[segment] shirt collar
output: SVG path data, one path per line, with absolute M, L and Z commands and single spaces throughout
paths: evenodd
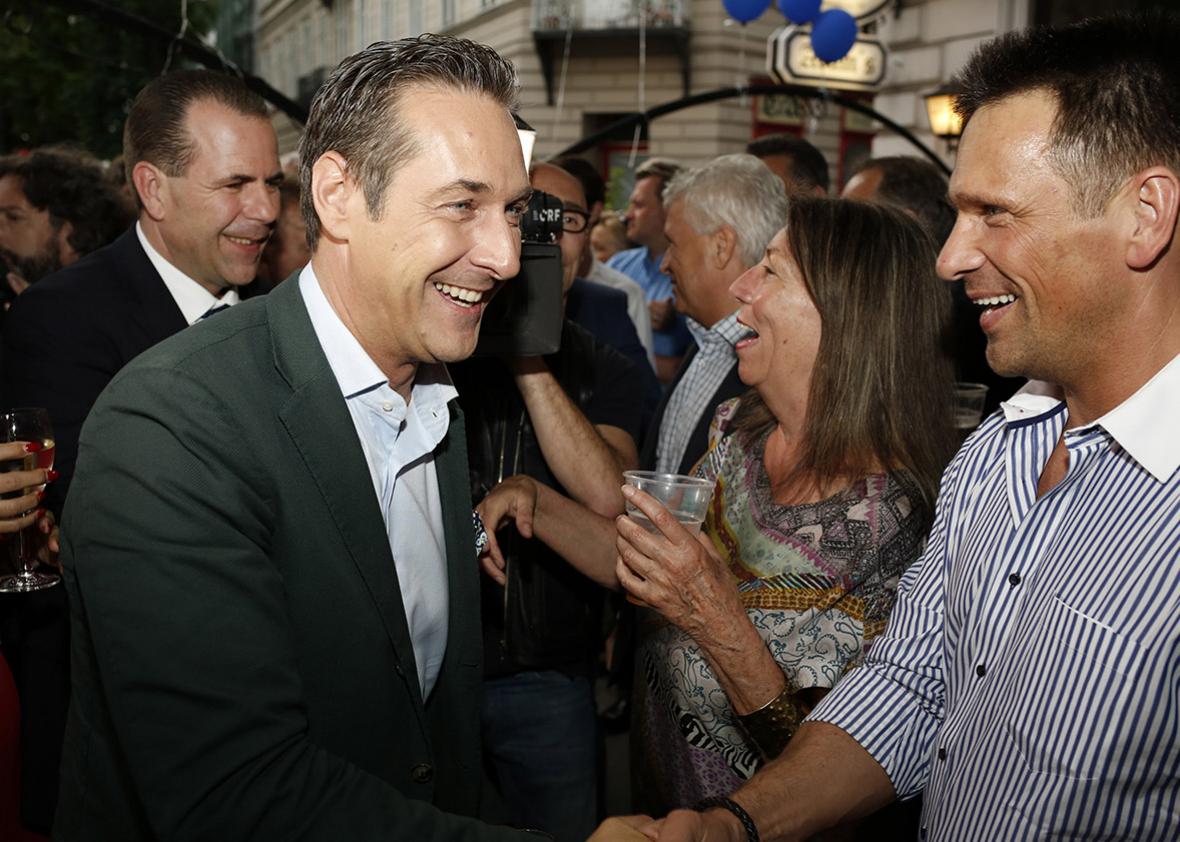
M 1176 437 L 1166 421 L 1180 415 L 1180 355 L 1177 355 L 1132 395 L 1107 413 L 1082 429 L 1101 427 L 1134 459 L 1161 482 L 1167 481 L 1180 465 L 1180 438 Z M 1001 404 L 1007 421 L 1012 422 L 1038 415 L 1056 407 L 1064 398 L 1059 387 L 1038 381 L 1030 381 L 1008 401 Z
M 310 263 L 302 269 L 298 279 L 299 287 L 316 335 L 345 398 L 350 399 L 387 384 L 388 379 L 341 320 L 325 296 Z M 444 365 L 440 364 L 419 365 L 411 391 L 411 402 L 418 404 L 421 412 L 434 411 L 458 396 Z
M 736 343 L 746 331 L 746 328 L 737 321 L 737 309 L 733 313 L 715 323 L 712 327 L 707 328 L 691 317 L 686 317 L 687 327 L 699 346 L 724 343 L 731 347 Z
M 160 276 L 187 323 L 191 326 L 211 309 L 223 305 L 231 306 L 241 301 L 238 292 L 232 286 L 224 292 L 221 297 L 215 296 L 199 283 L 185 274 L 160 254 L 148 240 L 140 222 L 136 221 L 135 228 L 139 241 L 152 265 Z

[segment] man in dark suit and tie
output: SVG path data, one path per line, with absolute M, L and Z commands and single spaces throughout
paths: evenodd
M 124 129 L 124 158 L 139 210 L 136 225 L 109 245 L 40 280 L 18 298 L 5 320 L 3 400 L 7 406 L 41 406 L 49 410 L 55 432 L 58 479 L 47 487 L 44 505 L 59 518 L 73 477 L 80 429 L 101 391 L 132 358 L 217 309 L 249 295 L 260 255 L 277 216 L 280 173 L 276 140 L 263 100 L 233 76 L 195 69 L 154 79 L 135 99 Z M 0 635 L 22 696 L 23 815 L 27 825 L 48 833 L 54 810 L 62 735 L 69 694 L 68 613 L 64 589 L 8 597 L 0 607 Z
M 301 146 L 303 205 L 313 257 L 308 268 L 270 293 L 164 341 L 125 367 L 100 397 L 82 432 L 77 473 L 62 527 L 64 565 L 73 622 L 73 689 L 54 834 L 60 840 L 120 839 L 512 840 L 524 834 L 476 822 L 480 778 L 478 714 L 481 661 L 478 578 L 462 420 L 444 363 L 472 353 L 486 302 L 519 268 L 519 220 L 531 191 L 511 113 L 517 86 L 513 67 L 487 47 L 438 35 L 374 44 L 340 63 L 316 96 Z

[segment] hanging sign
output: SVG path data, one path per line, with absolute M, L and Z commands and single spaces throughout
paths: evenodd
M 874 19 L 893 4 L 893 0 L 825 0 L 824 8 L 840 9 L 850 14 L 862 25 Z
M 768 38 L 767 55 L 767 71 L 781 83 L 850 90 L 877 91 L 884 80 L 887 66 L 887 50 L 878 38 L 863 35 L 859 36 L 846 56 L 834 62 L 826 63 L 816 56 L 811 44 L 810 34 L 806 29 L 791 26 L 778 29 Z

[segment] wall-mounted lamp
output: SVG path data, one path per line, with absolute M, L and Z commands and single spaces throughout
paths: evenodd
M 954 108 L 955 99 L 961 91 L 957 86 L 947 83 L 930 93 L 924 95 L 925 105 L 932 132 L 937 136 L 945 140 L 950 148 L 954 149 L 962 132 L 962 120 Z

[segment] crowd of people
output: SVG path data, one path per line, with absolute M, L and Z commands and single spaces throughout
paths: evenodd
M 639 165 L 626 207 L 611 211 L 598 167 L 580 157 L 526 163 L 515 127 L 516 71 L 489 47 L 439 35 L 376 43 L 341 62 L 314 97 L 294 171 L 284 172 L 265 103 L 235 77 L 203 69 L 168 72 L 139 91 L 127 114 L 121 159 L 105 166 L 76 149 L 53 148 L 0 158 L 0 254 L 5 262 L 1 403 L 49 410 L 57 451 L 53 468 L 18 469 L 35 442 L 0 443 L 0 538 L 25 529 L 63 585 L 0 598 L 0 834 L 5 840 L 376 839 L 740 842 L 779 839 L 1173 839 L 1178 836 L 1180 683 L 1173 574 L 1180 563 L 1180 454 L 1165 430 L 1180 391 L 1180 260 L 1171 249 L 1180 210 L 1180 21 L 1159 14 L 1016 32 L 981 45 L 958 76 L 965 129 L 952 179 L 922 158 L 875 157 L 851 172 L 836 198 L 823 154 L 802 137 L 773 135 L 696 166 L 654 157 Z M 560 344 L 550 354 L 477 353 L 484 310 L 521 271 L 521 222 L 535 192 L 559 203 Z M 604 652 L 630 720 L 634 815 L 603 820 L 601 719 L 595 692 Z M 634 468 L 704 478 L 713 488 L 700 534 L 623 477 Z M 955 380 L 987 383 L 989 415 L 964 443 L 953 414 Z

